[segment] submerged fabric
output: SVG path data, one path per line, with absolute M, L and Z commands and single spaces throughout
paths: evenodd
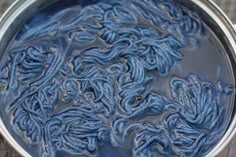
M 215 83 L 203 79 L 197 74 L 190 74 L 186 76 L 173 76 L 169 82 L 169 90 L 171 96 L 152 90 L 159 78 L 166 77 L 175 64 L 185 58 L 181 50 L 186 47 L 197 48 L 201 34 L 205 33 L 205 26 L 198 16 L 171 1 L 161 0 L 154 1 L 148 0 L 142 1 L 136 0 L 128 1 L 103 1 L 86 3 L 64 9 L 50 16 L 43 13 L 39 14 L 22 28 L 6 56 L 5 63 L 1 68 L 1 80 L 3 88 L 0 92 L 15 99 L 7 100 L 6 110 L 10 114 L 14 131 L 20 134 L 24 132 L 24 137 L 32 144 L 37 144 L 41 146 L 41 154 L 45 157 L 57 156 L 57 152 L 64 151 L 69 154 L 85 156 L 99 156 L 99 146 L 109 143 L 115 148 L 125 152 L 131 156 L 150 157 L 188 156 L 189 157 L 202 156 L 210 150 L 219 140 L 223 136 L 225 128 L 222 124 L 225 120 L 224 98 L 230 95 L 233 90 L 231 86 L 225 84 L 220 80 Z

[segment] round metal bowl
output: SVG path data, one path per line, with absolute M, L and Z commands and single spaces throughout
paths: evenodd
M 220 40 L 229 56 L 234 73 L 236 69 L 236 32 L 232 23 L 222 11 L 210 0 L 174 0 L 192 10 L 198 13 L 205 22 L 214 32 Z M 5 13 L 0 20 L 0 53 L 0 57 L 2 57 L 3 53 L 12 37 L 17 32 L 18 28 L 30 18 L 32 14 L 37 12 L 50 5 L 60 0 L 17 0 Z M 234 105 L 232 117 L 229 125 L 225 134 L 219 142 L 207 155 L 209 157 L 215 156 L 226 146 L 236 133 L 236 105 Z M 4 137 L 22 156 L 27 157 L 31 157 L 31 153 L 29 150 L 25 150 L 13 137 L 9 132 L 4 124 L 2 120 L 2 115 L 0 115 L 0 132 Z M 234 78 L 236 78 L 236 74 L 234 74 Z

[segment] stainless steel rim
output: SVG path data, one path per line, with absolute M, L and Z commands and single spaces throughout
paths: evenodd
M 0 45 L 4 42 L 4 38 L 5 34 L 11 25 L 17 18 L 21 12 L 22 12 L 28 7 L 36 1 L 37 0 L 16 0 L 7 10 L 2 16 L 0 20 Z M 4 123 L 1 118 L 0 121 L 0 132 L 1 134 L 12 147 L 20 154 L 24 157 L 31 157 L 31 155 L 19 145 L 16 141 L 8 131 L 4 124 Z
M 219 7 L 211 0 L 189 0 L 192 1 L 190 2 L 195 4 L 206 12 L 218 25 L 223 32 L 227 39 L 231 47 L 231 49 L 233 53 L 233 60 L 236 61 L 236 33 L 234 27 L 232 23 Z M 6 44 L 5 34 L 13 27 L 14 29 L 14 26 L 12 26 L 13 22 L 16 21 L 20 14 L 36 2 L 47 1 L 45 0 L 16 0 L 14 4 L 9 8 L 1 18 L 0 21 L 0 49 L 3 49 L 4 46 L 2 46 L 5 41 Z M 220 153 L 222 150 L 230 141 L 236 133 L 236 114 L 232 115 L 233 118 L 229 127 L 224 136 L 216 146 L 207 155 L 207 157 L 213 157 Z M 31 155 L 19 145 L 16 141 L 8 131 L 4 124 L 4 123 L 1 118 L 0 121 L 0 132 L 9 143 L 18 152 L 23 156 L 26 157 L 31 157 Z M 176 1 L 178 1 L 183 2 L 183 0 L 178 0 Z M 190 1 L 188 0 L 184 0 L 185 1 Z
M 202 0 L 195 0 L 197 1 L 191 0 L 193 1 L 199 6 L 207 12 L 215 21 L 220 27 L 226 36 L 232 47 L 232 50 L 234 62 L 236 61 L 236 56 L 235 58 L 236 52 L 236 45 L 235 41 L 236 37 L 236 34 L 233 23 L 232 23 L 223 11 L 211 0 L 206 1 Z M 207 157 L 213 157 L 217 155 L 224 149 L 234 136 L 236 132 L 236 114 L 235 114 L 231 116 L 233 117 L 233 118 L 230 124 L 230 125 L 222 139 L 219 142 L 207 155 Z

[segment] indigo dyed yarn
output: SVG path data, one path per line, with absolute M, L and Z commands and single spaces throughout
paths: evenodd
M 132 0 L 128 1 L 102 0 L 87 2 L 83 1 L 80 5 L 69 7 L 50 14 L 42 12 L 23 26 L 16 36 L 15 40 L 5 55 L 5 63 L 1 66 L 0 81 L 5 87 L 3 93 L 7 96 L 15 98 L 7 103 L 6 110 L 11 117 L 13 130 L 19 134 L 24 134 L 24 138 L 31 144 L 38 144 L 42 150 L 39 156 L 50 157 L 56 157 L 57 153 L 62 151 L 71 155 L 94 156 L 99 150 L 99 146 L 108 142 L 115 148 L 121 148 L 125 143 L 127 137 L 132 137 L 133 149 L 133 156 L 148 157 L 155 157 L 184 156 L 189 157 L 204 156 L 221 138 L 225 129 L 221 124 L 225 122 L 225 110 L 222 98 L 230 95 L 234 89 L 220 81 L 215 84 L 202 78 L 196 74 L 190 74 L 186 76 L 173 76 L 169 84 L 170 97 L 149 87 L 160 78 L 168 76 L 172 68 L 179 62 L 184 59 L 184 54 L 181 50 L 186 47 L 197 48 L 200 36 L 205 30 L 205 25 L 197 15 L 182 7 L 170 0 Z M 159 117 L 147 120 L 151 116 Z

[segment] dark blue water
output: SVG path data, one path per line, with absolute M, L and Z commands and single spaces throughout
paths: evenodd
M 9 131 L 20 144 L 25 149 L 33 156 L 56 157 L 83 156 L 110 157 L 157 157 L 184 156 L 189 157 L 204 156 L 214 147 L 224 134 L 228 125 L 234 103 L 234 88 L 235 84 L 231 65 L 228 57 L 220 41 L 196 13 L 192 12 L 172 1 L 160 0 L 154 1 L 150 0 L 142 1 L 138 0 L 124 1 L 74 1 L 61 1 L 35 15 L 26 23 L 22 27 L 11 41 L 1 61 L 0 82 L 1 90 L 0 94 L 1 106 L 1 115 Z

